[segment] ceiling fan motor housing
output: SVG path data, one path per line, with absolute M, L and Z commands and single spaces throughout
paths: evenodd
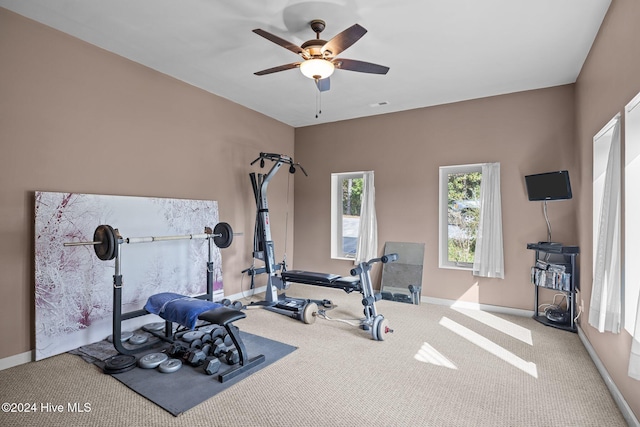
M 331 55 L 331 51 L 325 51 L 324 54 L 321 50 L 323 46 L 327 43 L 325 40 L 319 39 L 314 39 L 307 41 L 301 45 L 301 48 L 305 50 L 309 55 L 310 57 L 315 58 L 325 58 Z

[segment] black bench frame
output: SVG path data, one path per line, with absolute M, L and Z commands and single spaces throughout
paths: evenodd
M 112 323 L 114 348 L 121 354 L 133 355 L 157 345 L 158 341 L 152 340 L 146 344 L 137 346 L 133 348 L 126 348 L 120 339 L 122 332 L 122 321 L 150 314 L 147 310 L 141 309 L 122 313 L 122 295 L 121 250 L 121 244 L 125 241 L 115 228 L 116 240 L 115 269 L 113 277 L 113 312 Z M 239 354 L 240 361 L 238 366 L 221 374 L 218 378 L 220 382 L 226 381 L 263 362 L 266 358 L 261 354 L 249 360 L 246 349 L 240 337 L 238 328 L 234 326 L 232 322 L 247 317 L 244 312 L 226 307 L 221 307 L 210 310 L 199 315 L 198 319 L 222 326 L 226 329 Z M 199 299 L 213 301 L 213 273 L 214 269 L 213 256 L 213 249 L 214 241 L 213 236 L 207 237 L 208 245 L 208 259 L 206 265 L 206 273 L 207 293 L 193 297 Z M 161 340 L 170 343 L 174 343 L 173 322 L 165 320 L 164 334 L 154 331 L 146 331 Z M 207 228 L 207 233 L 211 230 Z

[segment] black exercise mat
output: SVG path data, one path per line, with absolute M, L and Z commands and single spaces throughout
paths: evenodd
M 204 372 L 205 365 L 198 367 L 193 367 L 183 362 L 182 368 L 173 373 L 162 373 L 155 369 L 144 369 L 137 367 L 127 372 L 111 375 L 116 379 L 131 389 L 164 409 L 173 415 L 177 416 L 210 398 L 254 373 L 296 350 L 297 347 L 241 331 L 241 337 L 250 359 L 262 353 L 266 357 L 264 362 L 222 383 L 218 382 L 218 375 L 235 367 L 222 363 L 217 374 L 210 376 Z M 164 347 L 160 347 L 136 355 L 138 361 L 144 354 L 161 351 Z M 95 362 L 102 367 L 105 363 Z

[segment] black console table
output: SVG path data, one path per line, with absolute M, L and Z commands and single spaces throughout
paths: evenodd
M 534 319 L 548 326 L 570 331 L 577 332 L 575 321 L 577 305 L 576 292 L 579 288 L 578 273 L 576 266 L 576 258 L 579 253 L 579 246 L 565 246 L 559 243 L 539 242 L 527 244 L 527 249 L 535 251 L 534 264 L 531 273 L 531 280 L 535 287 L 535 298 Z M 538 295 L 540 286 L 562 292 L 566 295 L 567 307 L 570 319 L 567 323 L 562 323 L 551 321 L 544 315 L 539 315 L 539 300 Z

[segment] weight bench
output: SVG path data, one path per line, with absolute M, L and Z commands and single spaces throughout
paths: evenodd
M 290 282 L 341 289 L 348 293 L 355 291 L 362 292 L 361 282 L 359 277 L 345 277 L 334 274 L 311 272 L 300 270 L 290 270 L 281 272 L 281 278 L 286 282 Z
M 370 271 L 373 264 L 380 262 L 384 263 L 396 261 L 399 256 L 394 253 L 366 261 L 360 262 L 358 266 L 350 271 L 351 277 L 344 277 L 334 274 L 310 272 L 299 270 L 282 271 L 281 276 L 283 281 L 342 289 L 348 293 L 358 290 L 363 296 L 362 303 L 364 307 L 365 318 L 360 321 L 360 328 L 371 331 L 372 339 L 380 341 L 384 340 L 385 335 L 394 331 L 389 328 L 388 322 L 382 315 L 378 314 L 375 303 L 381 299 L 381 293 L 374 293 L 370 275 Z M 324 311 L 310 314 L 306 313 L 298 317 L 305 319 L 319 315 L 324 316 Z M 303 307 L 305 313 L 311 310 L 308 304 Z M 281 310 L 277 310 L 271 310 L 285 314 Z M 275 306 L 281 308 L 282 302 Z
M 144 308 L 148 313 L 158 315 L 168 323 L 167 327 L 174 322 L 192 330 L 196 328 L 198 319 L 224 327 L 231 339 L 239 355 L 239 366 L 225 372 L 218 376 L 219 382 L 224 382 L 265 361 L 265 356 L 261 354 L 250 359 L 239 333 L 239 329 L 232 322 L 245 318 L 247 314 L 239 310 L 229 308 L 219 303 L 173 293 L 161 293 L 150 296 Z M 165 340 L 167 330 L 171 332 L 172 328 L 165 329 L 165 337 L 153 334 Z
M 252 305 L 261 305 L 267 310 L 288 316 L 307 324 L 314 323 L 319 306 L 326 307 L 333 307 L 332 301 L 326 300 L 314 300 L 288 297 L 284 294 L 277 295 L 277 300 L 271 302 L 267 301 L 256 303 L 252 303 Z M 355 291 L 362 292 L 361 281 L 358 277 L 344 277 L 334 274 L 310 272 L 299 270 L 289 270 L 282 272 L 280 277 L 282 281 L 341 289 L 348 293 Z

